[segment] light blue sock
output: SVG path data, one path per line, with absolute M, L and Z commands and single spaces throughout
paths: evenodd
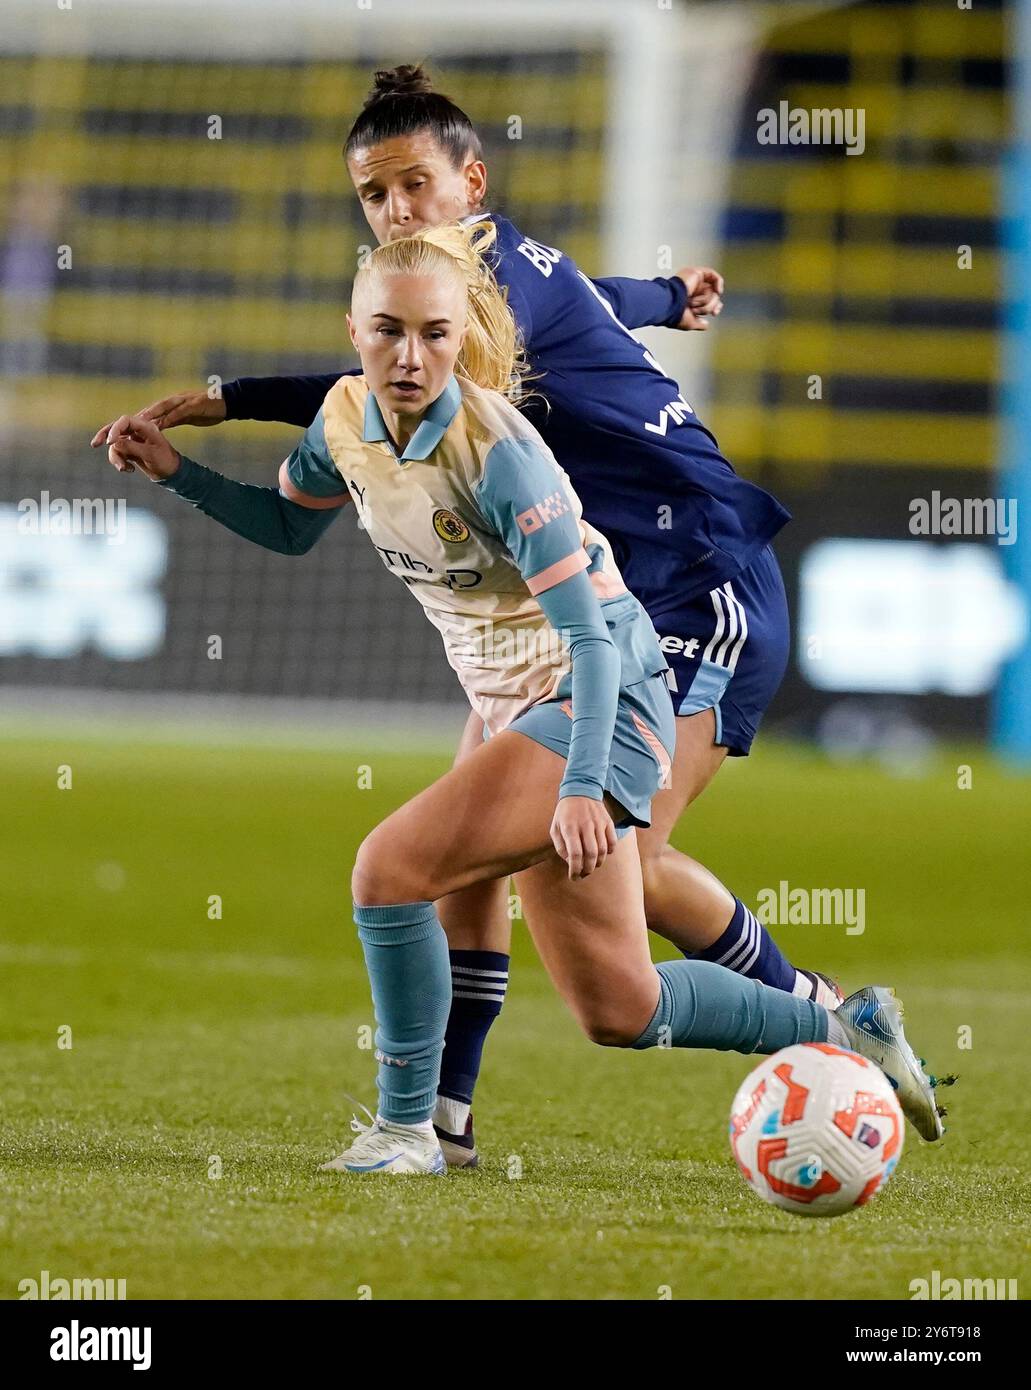
M 652 1020 L 632 1047 L 639 1049 L 663 1046 L 732 1050 L 744 1053 L 771 1053 L 795 1043 L 827 1041 L 828 1015 L 823 1006 L 747 978 L 721 966 L 701 960 L 676 960 L 659 963 L 656 968 L 660 978 L 660 999 Z
M 354 913 L 370 979 L 377 1026 L 375 1037 L 378 1063 L 379 1114 L 386 1120 L 404 1124 L 416 1124 L 430 1119 L 434 1108 L 446 1027 L 451 1003 L 451 973 L 447 939 L 430 901 L 386 906 L 355 906 Z

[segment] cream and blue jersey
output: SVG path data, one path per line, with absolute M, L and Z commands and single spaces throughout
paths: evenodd
M 389 572 L 406 584 L 442 635 L 446 653 L 472 704 L 492 734 L 502 730 L 535 704 L 571 694 L 572 659 L 541 605 L 541 596 L 576 574 L 585 573 L 599 601 L 620 660 L 620 687 L 626 687 L 666 670 L 651 623 L 624 584 L 606 538 L 585 521 L 569 480 L 535 430 L 506 398 L 454 377 L 425 414 L 405 449 L 397 455 L 379 408 L 363 377 L 342 377 L 329 392 L 316 419 L 280 470 L 280 490 L 291 501 L 321 509 L 353 501 L 365 530 Z
M 662 677 L 667 667 L 648 616 L 624 584 L 607 539 L 582 517 L 580 502 L 562 469 L 533 427 L 505 397 L 452 376 L 399 454 L 364 377 L 348 375 L 335 383 L 302 440 L 280 467 L 279 490 L 234 482 L 186 458 L 165 486 L 242 536 L 283 553 L 303 554 L 349 501 L 388 570 L 410 589 L 442 636 L 447 657 L 491 735 L 513 725 L 568 757 L 561 795 L 616 795 L 636 823 L 645 824 L 651 795 L 668 777 L 673 741 L 672 710 Z M 517 724 L 545 708 L 549 717 Z

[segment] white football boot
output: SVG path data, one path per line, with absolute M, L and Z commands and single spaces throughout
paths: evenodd
M 320 1166 L 320 1171 L 327 1172 L 371 1173 L 393 1175 L 442 1175 L 447 1173 L 447 1165 L 439 1142 L 430 1122 L 415 1126 L 393 1124 L 377 1115 L 368 1126 L 362 1123 L 356 1116 L 351 1119 L 351 1128 L 359 1137 L 337 1157 Z
M 905 1037 L 902 1024 L 902 1006 L 889 987 L 868 986 L 847 997 L 834 1012 L 833 1021 L 840 1025 L 852 1050 L 874 1062 L 885 1074 L 896 1091 L 903 1112 L 925 1140 L 932 1142 L 941 1138 L 944 1131 L 942 1120 L 946 1112 L 936 1104 L 934 1088 L 940 1084 L 950 1085 L 955 1079 L 954 1075 L 939 1079 L 926 1073 Z

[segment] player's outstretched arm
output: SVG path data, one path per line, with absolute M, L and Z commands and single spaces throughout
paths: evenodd
M 360 369 L 349 369 L 349 372 L 293 377 L 240 378 L 224 384 L 220 394 L 212 396 L 207 388 L 176 393 L 148 406 L 135 414 L 141 419 L 152 421 L 161 431 L 184 425 L 199 426 L 216 425 L 228 420 L 252 419 L 289 424 L 306 429 L 313 423 L 327 393 L 342 375 L 360 375 Z M 93 448 L 103 447 L 115 421 L 111 421 L 98 430 L 91 441 Z
M 567 862 L 570 879 L 586 878 L 617 846 L 615 827 L 604 803 L 605 782 L 618 704 L 621 669 L 620 657 L 610 635 L 599 602 L 587 574 L 582 569 L 536 595 L 553 629 L 567 641 L 571 659 L 573 724 L 566 768 L 551 829 L 551 838 L 557 852 Z
M 126 415 L 113 422 L 106 437 L 109 462 L 120 472 L 141 471 L 146 477 L 180 496 L 236 534 L 281 554 L 296 555 L 308 552 L 348 499 L 346 491 L 336 500 L 304 505 L 284 497 L 278 488 L 244 484 L 228 478 L 179 454 L 152 420 Z
M 616 833 L 604 801 L 609 757 L 618 708 L 622 664 L 592 584 L 585 572 L 590 562 L 573 508 L 565 496 L 553 461 L 548 460 L 532 439 L 502 439 L 490 449 L 476 493 L 481 512 L 505 546 L 553 629 L 568 645 L 572 670 L 572 725 L 570 746 L 551 832 L 553 844 L 568 866 L 570 878 L 585 878 L 615 849 Z
M 152 422 L 160 431 L 181 425 L 206 426 L 218 424 L 227 419 L 225 401 L 219 396 L 211 397 L 206 389 L 174 394 L 150 405 L 130 417 L 120 417 L 120 421 L 129 418 Z M 108 438 L 118 421 L 111 421 L 96 432 L 91 441 L 91 447 L 98 448 L 108 444 Z
M 361 368 L 329 374 L 288 377 L 244 377 L 223 384 L 223 395 L 229 420 L 247 419 L 291 424 L 306 429 L 313 424 L 326 396 L 342 375 L 361 375 Z
M 664 326 L 681 330 L 706 330 L 710 317 L 716 317 L 722 310 L 723 277 L 712 267 L 685 267 L 669 278 L 658 277 L 651 280 L 614 277 L 593 280 L 594 285 L 605 295 L 620 322 L 630 329 L 652 326 Z

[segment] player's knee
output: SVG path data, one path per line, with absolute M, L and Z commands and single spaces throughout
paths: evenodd
M 638 1021 L 627 1013 L 614 1011 L 610 1009 L 602 1009 L 581 1014 L 580 1019 L 581 1027 L 591 1042 L 604 1047 L 628 1048 L 640 1037 L 643 1030 Z
M 628 1048 L 638 1041 L 654 1015 L 658 992 L 658 980 L 653 966 L 644 969 L 620 971 L 602 982 L 595 980 L 595 988 L 581 997 L 567 997 L 567 1001 L 583 1031 L 591 1042 L 603 1047 Z
M 351 885 L 353 902 L 366 906 L 381 906 L 418 901 L 423 901 L 425 896 L 418 885 L 412 880 L 410 868 L 396 855 L 375 831 L 362 842 L 352 872 Z
M 630 1048 L 640 1033 L 633 1033 L 628 1030 L 617 1025 L 610 1025 L 604 1024 L 587 1028 L 587 1035 L 590 1041 L 602 1047 Z
M 650 896 L 654 901 L 661 896 L 667 877 L 670 862 L 677 857 L 677 851 L 667 842 L 646 846 L 643 842 L 644 837 L 638 836 L 643 888 L 646 901 Z

